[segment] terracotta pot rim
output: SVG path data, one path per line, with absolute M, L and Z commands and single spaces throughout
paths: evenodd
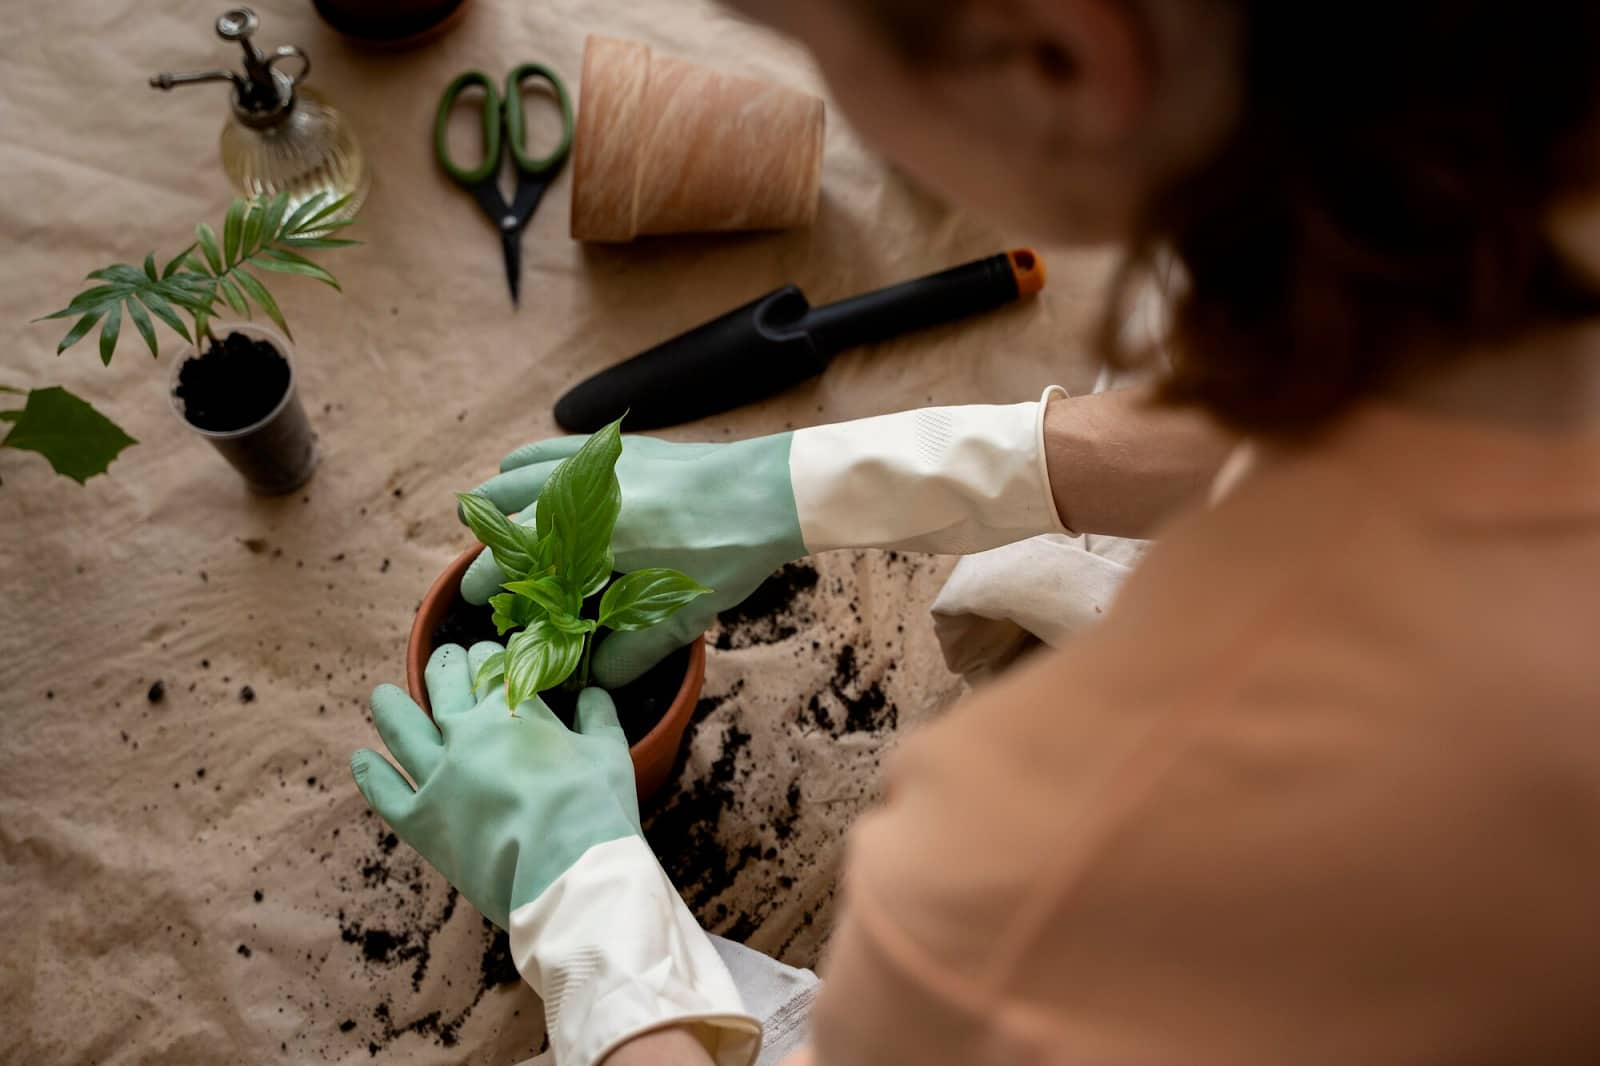
M 425 668 L 433 649 L 429 645 L 432 632 L 442 611 L 440 604 L 448 604 L 458 590 L 461 577 L 482 548 L 475 545 L 455 558 L 430 585 L 417 610 L 408 636 L 406 658 L 406 677 L 409 694 L 432 718 L 432 712 L 427 698 Z M 681 739 L 684 724 L 692 713 L 704 678 L 705 642 L 703 638 L 691 643 L 689 660 L 681 683 L 670 705 L 650 731 L 630 746 L 630 753 L 637 756 L 662 743 L 676 730 Z

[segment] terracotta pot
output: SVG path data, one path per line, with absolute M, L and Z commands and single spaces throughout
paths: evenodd
M 311 0 L 322 19 L 354 45 L 365 48 L 379 50 L 399 50 L 427 43 L 454 28 L 470 8 L 470 0 Z
M 666 712 L 648 734 L 630 747 L 639 798 L 641 804 L 662 788 L 670 778 L 685 731 L 702 689 L 705 670 L 705 646 L 703 638 L 691 645 L 687 671 L 674 699 Z M 407 645 L 407 687 L 412 698 L 431 715 L 425 681 L 426 664 L 432 653 L 431 635 L 456 597 L 462 577 L 480 549 L 475 546 L 455 559 L 440 575 L 428 590 L 414 619 Z
M 809 225 L 818 212 L 825 106 L 816 96 L 746 77 L 721 73 L 679 59 L 658 55 L 642 43 L 590 35 L 586 43 L 573 157 L 571 236 L 585 241 L 626 241 L 640 235 L 785 228 Z

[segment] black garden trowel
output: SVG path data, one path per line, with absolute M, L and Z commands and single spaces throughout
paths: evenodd
M 593 432 L 626 413 L 628 431 L 677 425 L 760 400 L 822 373 L 834 356 L 845 350 L 988 311 L 1041 291 L 1045 280 L 1045 268 L 1035 252 L 1024 249 L 993 256 L 815 309 L 797 286 L 787 285 L 597 374 L 568 391 L 555 405 L 555 419 L 571 432 Z

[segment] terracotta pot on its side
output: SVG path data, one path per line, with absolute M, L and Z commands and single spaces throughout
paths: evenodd
M 785 228 L 810 225 L 818 210 L 824 127 L 824 102 L 813 95 L 751 78 L 722 73 L 657 53 L 641 43 L 590 35 L 586 44 L 574 145 L 571 236 L 584 241 L 627 241 L 642 235 Z
M 630 747 L 639 799 L 642 804 L 663 787 L 670 778 L 685 731 L 702 688 L 705 670 L 705 644 L 703 638 L 691 645 L 688 666 L 682 682 L 669 708 L 648 734 Z M 407 645 L 407 687 L 412 698 L 431 715 L 425 680 L 425 668 L 433 650 L 431 639 L 433 632 L 448 611 L 459 590 L 461 579 L 481 548 L 474 546 L 455 559 L 440 575 L 428 590 L 414 619 Z

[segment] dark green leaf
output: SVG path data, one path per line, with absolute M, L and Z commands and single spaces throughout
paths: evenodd
M 303 249 L 307 250 L 326 249 L 355 246 L 363 243 L 355 240 L 340 238 L 308 237 L 284 237 L 277 242 L 277 247 L 288 249 Z
M 336 289 L 340 289 L 338 282 L 331 273 L 299 254 L 279 247 L 272 247 L 260 251 L 249 260 L 250 265 L 278 272 L 296 274 L 311 277 Z
M 241 244 L 241 258 L 246 259 L 257 251 L 261 245 L 263 213 L 263 204 L 257 199 L 248 205 L 244 217 Z
M 142 285 L 146 280 L 141 270 L 126 264 L 115 264 L 91 272 L 85 276 L 89 279 L 101 280 L 126 285 Z
M 161 272 L 161 278 L 166 279 L 171 277 L 183 264 L 196 246 L 191 244 L 171 259 L 163 268 Z
M 224 257 L 227 266 L 231 268 L 238 261 L 242 228 L 246 205 L 244 200 L 236 198 L 230 204 L 225 217 L 223 240 Z
M 127 284 L 117 283 L 92 287 L 76 295 L 61 314 L 80 313 L 120 301 L 130 288 Z
M 493 611 L 492 619 L 499 635 L 503 636 L 509 631 L 525 627 L 541 616 L 538 606 L 533 601 L 509 592 L 503 592 L 490 597 L 488 602 Z
M 0 393 L 23 395 L 28 391 L 21 388 L 10 386 L 0 385 Z
M 145 308 L 136 298 L 129 297 L 125 304 L 127 312 L 133 321 L 137 330 L 149 349 L 153 358 L 158 356 L 158 348 L 153 325 Z
M 327 194 L 317 193 L 302 201 L 288 216 L 283 225 L 283 232 L 291 235 L 298 232 L 306 219 L 310 217 L 325 201 Z
M 237 285 L 227 276 L 217 278 L 218 288 L 233 311 L 240 316 L 249 317 L 249 308 Z
M 496 561 L 509 580 L 519 580 L 528 576 L 534 570 L 537 553 L 537 537 L 534 531 L 512 522 L 485 496 L 478 494 L 458 494 L 463 519 L 481 543 L 490 549 Z
M 479 665 L 472 682 L 475 695 L 504 676 L 506 669 L 506 652 L 502 650 L 493 653 Z
M 153 252 L 147 254 L 143 264 L 143 269 L 146 276 L 149 280 L 154 281 L 159 280 Z
M 143 302 L 153 314 L 180 335 L 187 341 L 192 341 L 186 326 L 176 314 L 167 300 L 158 291 L 151 289 L 139 294 Z
M 25 406 L 0 445 L 35 452 L 44 456 L 58 473 L 83 483 L 90 477 L 103 472 L 122 450 L 137 442 L 89 404 L 60 386 L 32 390 L 28 395 Z
M 513 711 L 525 701 L 563 682 L 577 669 L 582 656 L 584 637 L 565 633 L 541 623 L 536 623 L 511 637 L 507 645 L 506 676 L 508 705 Z
M 311 215 L 303 224 L 303 228 L 310 229 L 317 223 L 322 222 L 340 211 L 349 203 L 352 196 L 346 195 L 330 202 Z
M 625 631 L 644 629 L 659 623 L 695 599 L 712 591 L 678 571 L 662 568 L 651 568 L 634 571 L 624 575 L 606 589 L 599 608 L 599 624 L 615 630 Z
M 233 277 L 245 291 L 266 313 L 272 321 L 282 329 L 287 337 L 292 340 L 292 334 L 274 299 L 262 283 L 256 278 L 241 268 L 234 272 Z
M 582 603 L 581 598 L 570 593 L 557 576 L 546 574 L 505 583 L 504 587 L 508 592 L 528 598 L 550 615 L 576 617 L 581 609 Z
M 112 358 L 120 331 L 121 319 L 121 303 L 111 306 L 104 319 L 99 340 L 99 348 L 100 356 L 104 365 L 108 365 Z
M 22 410 L 4 410 L 0 412 L 0 421 L 11 423 L 15 423 L 21 418 Z
M 592 434 L 579 450 L 561 463 L 552 473 L 536 502 L 536 520 L 540 534 L 551 536 L 555 566 L 562 579 L 582 598 L 598 590 L 610 576 L 611 559 L 610 540 L 621 505 L 620 487 L 614 469 L 622 450 L 619 420 Z
M 279 236 L 280 230 L 288 204 L 288 193 L 279 193 L 266 204 L 261 230 L 261 239 L 269 244 Z
M 96 311 L 84 315 L 71 327 L 58 344 L 57 351 L 58 355 L 82 339 L 87 333 L 99 320 L 102 316 L 100 312 Z
M 213 273 L 219 274 L 225 269 L 215 235 L 207 223 L 202 222 L 197 225 L 195 230 L 199 247 L 203 253 Z

